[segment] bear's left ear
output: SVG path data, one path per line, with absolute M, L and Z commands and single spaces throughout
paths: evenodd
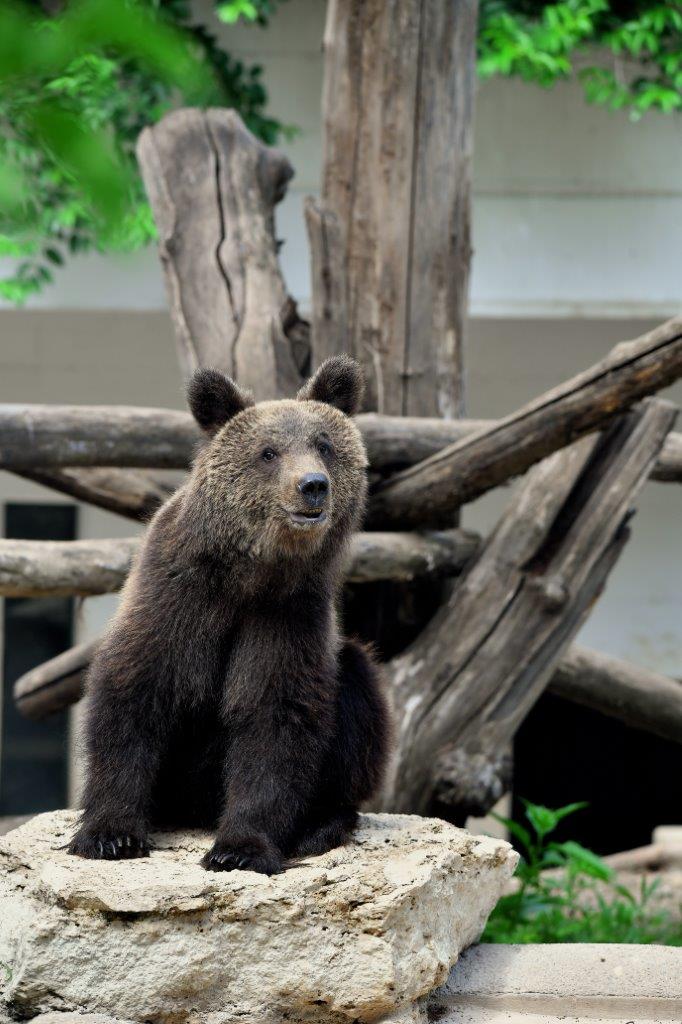
M 189 407 L 195 419 L 204 432 L 212 436 L 226 423 L 238 413 L 254 404 L 253 395 L 239 388 L 237 384 L 218 370 L 200 367 L 194 374 L 187 387 L 187 399 Z
M 348 415 L 353 415 L 359 411 L 364 393 L 365 384 L 362 369 L 356 361 L 345 355 L 338 355 L 324 361 L 315 374 L 298 393 L 298 400 L 314 400 L 332 405 Z

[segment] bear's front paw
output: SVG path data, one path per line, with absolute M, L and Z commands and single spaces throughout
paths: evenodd
M 243 840 L 216 839 L 214 846 L 202 857 L 201 864 L 206 870 L 215 871 L 247 870 L 270 875 L 280 872 L 283 868 L 283 859 L 276 847 L 265 837 L 254 836 Z
M 115 860 L 141 858 L 148 857 L 150 850 L 149 842 L 144 835 L 115 830 L 93 830 L 82 828 L 76 833 L 68 847 L 68 853 L 88 859 L 105 860 Z

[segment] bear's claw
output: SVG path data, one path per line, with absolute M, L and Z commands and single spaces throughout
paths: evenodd
M 214 845 L 204 856 L 201 861 L 201 865 L 208 871 L 222 871 L 247 870 L 270 875 L 280 872 L 283 867 L 282 858 L 274 848 L 269 848 L 268 844 L 259 842 L 249 843 L 238 843 L 232 844 L 217 840 Z
M 150 852 L 150 845 L 147 839 L 143 836 L 127 833 L 102 832 L 80 830 L 73 838 L 67 848 L 68 853 L 88 859 L 105 860 L 112 860 L 131 859 L 148 857 Z

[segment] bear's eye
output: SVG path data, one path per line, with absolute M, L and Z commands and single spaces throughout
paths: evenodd
M 329 456 L 332 452 L 332 447 L 328 442 L 324 441 L 320 441 L 317 445 L 318 453 L 323 457 Z
M 261 455 L 262 460 L 266 462 L 272 462 L 277 457 L 277 453 L 273 449 L 268 447 L 264 449 Z

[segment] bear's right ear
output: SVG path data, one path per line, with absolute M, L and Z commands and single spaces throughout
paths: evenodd
M 239 387 L 233 381 L 218 370 L 200 367 L 194 374 L 187 387 L 187 399 L 190 410 L 198 424 L 206 434 L 212 436 L 226 423 L 238 413 L 254 404 L 253 396 Z

